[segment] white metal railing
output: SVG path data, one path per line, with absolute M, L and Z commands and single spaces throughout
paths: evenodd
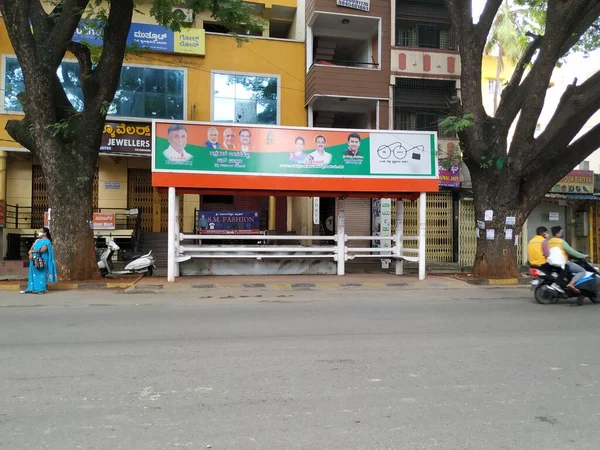
M 231 235 L 187 234 L 179 232 L 179 221 L 177 215 L 179 198 L 175 196 L 175 188 L 169 188 L 168 281 L 174 281 L 174 277 L 179 275 L 179 263 L 195 258 L 202 259 L 214 259 L 218 258 L 231 259 L 331 259 L 337 263 L 337 275 L 345 275 L 345 262 L 358 258 L 375 258 L 396 261 L 396 275 L 403 274 L 403 261 L 419 262 L 419 279 L 425 279 L 425 194 L 421 194 L 419 209 L 419 236 L 403 236 L 403 201 L 398 202 L 396 208 L 396 233 L 392 236 L 348 236 L 345 232 L 344 200 L 338 198 L 337 213 L 337 233 L 333 236 L 256 235 Z M 192 243 L 185 243 L 185 241 L 212 241 L 210 240 L 233 241 L 249 241 L 262 242 L 258 245 L 242 245 L 238 244 L 225 246 L 207 245 Z M 348 247 L 348 241 L 390 241 L 392 245 L 386 248 Z M 336 245 L 272 245 L 264 245 L 268 241 L 309 241 L 334 242 Z M 404 242 L 417 241 L 418 245 L 416 249 L 405 248 Z

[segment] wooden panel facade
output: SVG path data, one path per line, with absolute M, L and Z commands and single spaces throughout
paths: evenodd
M 326 95 L 331 95 L 343 97 L 362 97 L 378 99 L 389 99 L 389 59 L 388 57 L 388 72 L 368 69 L 360 69 L 348 67 L 314 65 L 307 73 L 305 94 L 307 103 L 311 100 L 313 96 Z

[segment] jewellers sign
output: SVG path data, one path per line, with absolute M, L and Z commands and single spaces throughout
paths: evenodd
M 150 123 L 124 122 L 106 122 L 104 128 L 100 150 L 101 153 L 141 154 L 151 155 L 152 149 L 152 135 Z

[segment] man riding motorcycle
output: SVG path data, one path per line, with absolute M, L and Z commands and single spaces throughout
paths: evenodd
M 581 260 L 585 260 L 588 256 L 573 249 L 564 239 L 564 233 L 561 226 L 553 226 L 551 230 L 553 237 L 548 242 L 548 249 L 559 248 L 563 254 L 567 263 L 565 267 L 573 276 L 567 287 L 579 293 L 579 290 L 575 287 L 575 283 L 585 277 L 586 271 L 579 265 L 569 260 L 569 257 Z M 565 275 L 562 272 L 561 275 Z
M 536 235 L 529 241 L 527 249 L 529 264 L 533 268 L 546 272 L 550 272 L 554 269 L 548 263 L 547 259 L 550 254 L 547 238 L 548 238 L 548 231 L 546 227 L 541 226 L 536 229 Z M 565 292 L 557 283 L 553 283 L 550 288 L 563 293 Z

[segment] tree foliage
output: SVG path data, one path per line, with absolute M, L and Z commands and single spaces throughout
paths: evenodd
M 1 0 L 0 7 L 9 38 L 20 66 L 9 74 L 18 86 L 18 92 L 12 84 L 9 101 L 19 101 L 24 113 L 23 118 L 7 121 L 6 129 L 11 137 L 39 158 L 47 185 L 50 204 L 53 209 L 53 232 L 56 242 L 56 256 L 62 278 L 80 280 L 97 276 L 92 233 L 88 226 L 92 211 L 92 185 L 105 119 L 114 106 L 113 101 L 120 83 L 127 83 L 127 74 L 122 73 L 122 65 L 127 49 L 127 38 L 136 4 L 136 0 Z M 160 25 L 176 30 L 186 25 L 173 9 L 177 5 L 197 12 L 210 11 L 213 21 L 233 31 L 242 26 L 250 30 L 262 30 L 262 21 L 253 17 L 251 5 L 241 0 L 147 0 L 151 4 L 150 13 Z M 83 24 L 102 36 L 102 46 L 73 41 L 74 32 Z M 77 59 L 77 67 L 68 69 L 60 64 L 69 53 Z M 134 76 L 129 81 L 130 90 L 135 91 L 136 80 Z

